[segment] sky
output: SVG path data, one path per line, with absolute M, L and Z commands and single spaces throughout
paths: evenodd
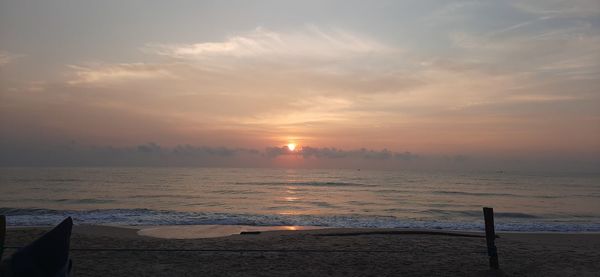
M 596 170 L 600 168 L 600 4 L 597 0 L 451 1 L 58 1 L 0 0 L 0 165 L 158 165 L 356 167 L 395 168 L 477 167 L 484 164 L 491 168 L 520 167 Z M 291 142 L 299 146 L 292 152 L 285 146 Z

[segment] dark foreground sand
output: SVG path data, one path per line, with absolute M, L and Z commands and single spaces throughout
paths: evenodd
M 489 272 L 484 238 L 418 234 L 357 234 L 363 232 L 373 232 L 375 229 L 335 229 L 300 231 L 282 231 L 264 232 L 258 235 L 236 235 L 228 237 L 201 239 L 161 239 L 138 236 L 135 229 L 128 229 L 98 226 L 76 226 L 72 238 L 71 252 L 74 265 L 74 276 L 499 276 L 503 273 L 508 276 L 600 276 L 600 234 L 500 234 L 501 238 L 497 239 L 502 272 Z M 81 248 L 124 248 L 147 249 L 209 249 L 334 250 L 355 251 L 370 250 L 394 252 L 206 252 L 184 251 L 82 251 Z M 24 245 L 44 232 L 44 228 L 8 229 L 6 246 Z M 355 233 L 347 236 L 322 236 L 322 234 Z M 4 255 L 12 253 L 10 249 Z

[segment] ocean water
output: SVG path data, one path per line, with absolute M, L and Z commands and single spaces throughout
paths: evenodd
M 66 216 L 72 216 L 76 223 L 130 225 L 196 225 L 212 224 L 268 226 L 295 225 L 338 227 L 374 227 L 427 228 L 461 230 L 483 230 L 482 206 L 494 207 L 497 230 L 517 231 L 600 232 L 600 175 L 585 175 L 535 174 L 503 172 L 456 173 L 393 171 L 274 169 L 190 168 L 0 168 L 0 214 L 7 215 L 8 224 L 12 226 L 53 225 Z

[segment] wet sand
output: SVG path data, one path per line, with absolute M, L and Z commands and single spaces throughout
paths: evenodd
M 89 225 L 75 227 L 71 244 L 75 276 L 441 276 L 561 276 L 596 276 L 600 270 L 600 234 L 565 234 L 501 233 L 497 243 L 502 271 L 489 271 L 485 240 L 481 237 L 454 236 L 424 232 L 398 232 L 406 229 L 333 229 L 290 231 L 271 231 L 258 234 L 196 239 L 168 239 L 140 236 L 137 229 Z M 7 232 L 6 246 L 22 246 L 42 234 L 47 228 L 10 228 Z M 260 250 L 284 250 L 272 251 L 240 252 L 241 249 Z M 130 249 L 125 251 L 109 251 L 105 249 Z M 90 248 L 106 250 L 100 251 L 81 250 Z M 10 254 L 13 250 L 8 249 L 4 255 Z

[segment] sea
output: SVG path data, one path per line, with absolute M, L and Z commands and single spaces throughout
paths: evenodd
M 8 226 L 35 226 L 56 224 L 69 215 L 78 224 L 100 224 L 138 226 L 173 225 L 215 225 L 362 227 L 438 229 L 449 230 L 480 230 L 484 229 L 482 207 L 493 207 L 495 214 L 496 229 L 500 231 L 535 232 L 600 232 L 600 174 L 572 174 L 505 172 L 435 172 L 312 169 L 218 168 L 129 168 L 83 168 L 79 167 L 33 168 L 0 168 L 0 214 L 6 215 Z

